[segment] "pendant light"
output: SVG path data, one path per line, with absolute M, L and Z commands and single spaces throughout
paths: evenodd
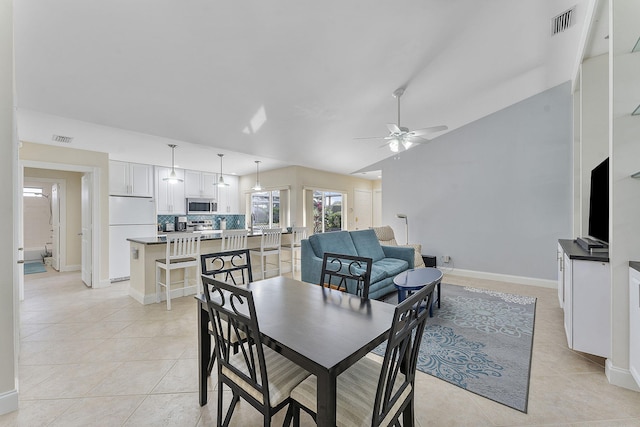
M 177 145 L 173 144 L 168 144 L 172 151 L 172 158 L 171 165 L 172 163 L 171 171 L 167 177 L 163 178 L 163 181 L 167 181 L 168 183 L 173 184 L 184 181 L 182 180 L 184 179 L 180 179 L 177 175 L 175 171 L 174 158 L 174 152 Z
M 259 164 L 262 162 L 258 160 L 255 161 L 256 165 L 256 183 L 254 187 L 252 189 L 256 191 L 261 191 L 262 189 L 259 178 Z
M 225 154 L 217 154 L 220 158 L 220 165 L 221 163 L 220 170 L 220 174 L 218 182 L 218 187 L 224 187 L 229 186 L 229 184 L 224 182 L 223 176 L 222 159 L 224 155 Z

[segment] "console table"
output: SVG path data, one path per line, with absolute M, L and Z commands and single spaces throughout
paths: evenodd
M 610 357 L 611 351 L 611 327 L 610 312 L 611 292 L 610 269 L 608 252 L 597 252 L 591 253 L 584 250 L 573 240 L 560 239 L 558 243 L 558 296 L 560 305 L 564 310 L 564 326 L 569 348 L 582 352 L 597 355 L 603 357 Z

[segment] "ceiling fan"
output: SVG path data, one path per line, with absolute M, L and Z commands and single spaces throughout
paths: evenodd
M 393 96 L 397 99 L 398 107 L 398 119 L 397 124 L 390 123 L 386 125 L 390 133 L 388 136 L 382 137 L 371 137 L 355 138 L 358 139 L 383 139 L 387 141 L 381 147 L 388 146 L 392 152 L 398 152 L 400 149 L 400 144 L 407 151 L 412 145 L 431 141 L 423 136 L 424 135 L 449 129 L 446 125 L 442 125 L 429 127 L 412 131 L 407 128 L 400 125 L 400 97 L 404 94 L 405 88 L 398 88 L 393 92 Z

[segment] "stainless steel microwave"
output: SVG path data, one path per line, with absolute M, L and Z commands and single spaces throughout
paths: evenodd
M 200 199 L 188 198 L 187 201 L 187 214 L 195 215 L 202 214 L 214 214 L 217 210 L 217 203 L 212 199 Z

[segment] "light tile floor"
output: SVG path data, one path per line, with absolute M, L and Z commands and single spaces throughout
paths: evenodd
M 196 426 L 215 425 L 216 413 L 215 379 L 209 381 L 210 403 L 202 408 L 198 406 L 196 312 L 196 304 L 191 296 L 173 300 L 173 311 L 166 311 L 165 304 L 141 305 L 128 296 L 128 282 L 117 283 L 105 289 L 88 289 L 82 284 L 78 273 L 50 272 L 25 276 L 25 301 L 20 304 L 20 348 L 19 371 L 20 410 L 0 417 L 0 426 Z M 609 385 L 604 375 L 603 360 L 568 350 L 555 290 L 498 282 L 447 276 L 445 282 L 485 288 L 537 297 L 532 368 L 528 415 L 511 409 L 419 372 L 416 381 L 416 420 L 418 426 L 531 426 L 535 425 L 594 426 L 640 426 L 640 393 Z M 240 402 L 232 421 L 233 426 L 261 425 L 261 417 L 247 402 Z M 284 410 L 274 418 L 274 425 L 282 425 Z M 312 420 L 304 414 L 303 425 L 313 425 Z

